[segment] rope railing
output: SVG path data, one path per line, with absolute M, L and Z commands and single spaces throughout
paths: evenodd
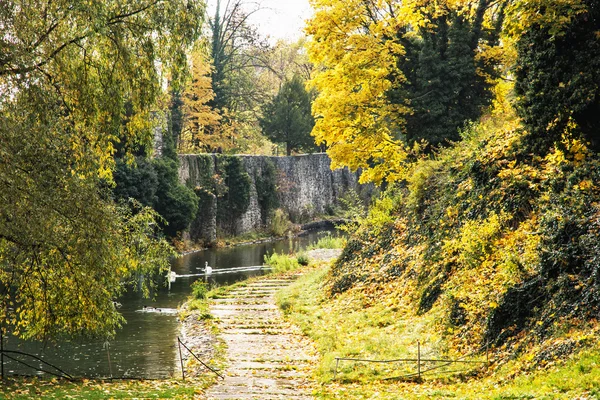
M 58 367 L 50 363 L 35 355 L 19 351 L 6 350 L 2 349 L 1 351 L 3 356 L 9 359 L 33 369 L 39 371 L 43 372 L 59 377 L 68 379 L 73 381 L 73 377 Z M 29 364 L 23 361 L 13 357 L 8 354 L 13 354 L 20 355 L 32 358 L 38 361 L 51 368 L 55 369 L 58 373 L 51 372 L 40 367 L 36 367 Z
M 336 361 L 333 380 L 337 379 L 340 361 L 346 361 L 372 363 L 386 364 L 399 363 L 417 363 L 417 370 L 416 372 L 389 379 L 416 377 L 420 380 L 423 374 L 454 364 L 482 364 L 489 365 L 489 356 L 488 349 L 489 345 L 482 346 L 479 350 L 460 357 L 456 359 L 430 358 L 421 358 L 421 344 L 419 340 L 417 343 L 417 358 L 402 358 L 386 360 L 378 360 L 362 358 L 338 357 L 335 358 Z M 481 351 L 484 347 L 486 351 L 486 360 L 464 360 L 464 358 L 471 356 Z M 422 368 L 424 363 L 443 363 L 423 370 Z
M 197 355 L 193 353 L 191 349 L 184 344 L 178 336 L 177 338 L 179 347 L 179 351 L 181 366 L 182 375 L 182 379 L 185 380 L 185 371 L 183 363 L 183 359 L 182 355 L 181 346 L 182 346 L 199 362 L 206 368 L 222 379 L 224 380 L 226 378 L 222 375 L 216 370 L 209 366 L 200 359 Z

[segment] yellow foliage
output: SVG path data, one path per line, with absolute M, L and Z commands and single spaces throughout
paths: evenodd
M 214 99 L 215 95 L 212 86 L 212 81 L 210 76 L 211 70 L 210 63 L 206 60 L 206 56 L 197 48 L 191 55 L 191 81 L 183 93 L 183 115 L 184 121 L 180 139 L 178 145 L 180 151 L 186 153 L 201 150 L 210 150 L 219 147 L 223 147 L 223 136 L 219 129 L 219 124 L 221 117 L 217 111 L 207 104 Z
M 394 38 L 400 22 L 390 16 L 399 6 L 397 2 L 377 1 L 370 3 L 357 0 L 346 1 L 336 0 L 313 0 L 311 4 L 315 10 L 315 16 L 308 22 L 307 33 L 313 37 L 308 44 L 308 51 L 311 61 L 319 67 L 309 84 L 320 93 L 312 106 L 316 121 L 313 133 L 317 143 L 326 143 L 329 148 L 328 152 L 332 159 L 332 168 L 347 166 L 352 169 L 365 168 L 365 173 L 361 178 L 363 182 L 369 181 L 380 182 L 385 177 L 392 181 L 402 176 L 406 154 L 404 146 L 398 138 L 403 121 L 401 116 L 409 112 L 405 107 L 391 104 L 385 94 L 394 85 L 402 81 L 403 77 L 396 67 L 396 58 L 404 52 L 402 46 Z

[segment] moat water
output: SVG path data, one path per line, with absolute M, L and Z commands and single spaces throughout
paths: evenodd
M 179 277 L 169 286 L 161 287 L 152 299 L 143 298 L 139 293 L 132 291 L 119 300 L 120 310 L 127 322 L 111 342 L 95 341 L 66 341 L 44 343 L 20 340 L 14 337 L 4 338 L 5 350 L 15 350 L 34 354 L 53 364 L 75 377 L 155 378 L 169 378 L 177 373 L 178 354 L 176 345 L 179 328 L 175 309 L 184 302 L 191 292 L 190 284 L 201 278 L 212 285 L 225 285 L 263 274 L 268 270 L 262 267 L 266 253 L 286 253 L 306 247 L 331 232 L 319 231 L 301 237 L 273 242 L 216 249 L 209 249 L 188 254 L 174 260 L 171 268 Z M 13 361 L 5 359 L 4 372 L 9 375 L 49 375 L 32 369 Z M 19 357 L 30 365 L 51 371 L 53 370 L 37 361 Z M 202 272 L 206 262 L 213 268 L 213 273 L 207 276 Z

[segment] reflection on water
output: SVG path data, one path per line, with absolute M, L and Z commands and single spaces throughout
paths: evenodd
M 112 377 L 131 377 L 164 378 L 174 376 L 177 360 L 176 339 L 178 335 L 178 324 L 176 315 L 166 312 L 138 312 L 145 307 L 164 308 L 177 308 L 191 292 L 190 286 L 196 279 L 203 279 L 211 285 L 225 285 L 266 273 L 261 267 L 265 254 L 274 252 L 285 253 L 305 247 L 329 232 L 321 231 L 290 240 L 220 249 L 210 249 L 189 254 L 172 261 L 172 270 L 179 276 L 170 286 L 161 288 L 155 295 L 154 300 L 144 299 L 137 292 L 129 292 L 118 301 L 122 304 L 120 310 L 127 322 L 108 345 L 101 341 L 62 341 L 55 344 L 24 341 L 11 337 L 5 340 L 5 350 L 18 350 L 36 354 L 74 376 L 97 377 L 109 377 L 112 369 Z M 5 373 L 33 375 L 33 370 L 9 360 L 5 360 Z M 213 269 L 213 273 L 207 276 L 202 273 L 206 261 Z M 39 362 L 23 358 L 28 364 L 38 367 L 43 367 Z M 108 361 L 110 352 L 111 369 Z

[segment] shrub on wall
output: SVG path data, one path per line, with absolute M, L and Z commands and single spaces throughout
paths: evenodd
M 278 236 L 282 236 L 289 230 L 290 226 L 290 221 L 285 211 L 279 208 L 274 211 L 274 212 L 269 225 L 269 230 L 273 235 Z
M 251 179 L 246 171 L 240 158 L 233 156 L 219 156 L 217 159 L 217 173 L 223 181 L 225 188 L 224 192 L 220 197 L 218 203 L 217 217 L 218 223 L 232 226 L 235 221 L 247 210 L 250 202 Z
M 177 173 L 178 163 L 174 160 L 163 157 L 153 160 L 153 165 L 158 177 L 158 187 L 156 193 L 156 202 L 154 206 L 155 210 L 165 219 L 168 225 L 162 227 L 167 236 L 174 237 L 177 233 L 187 229 L 190 223 L 195 217 L 198 206 L 198 199 L 193 190 L 192 190 L 178 182 Z
M 265 225 L 270 214 L 279 206 L 279 200 L 277 196 L 277 171 L 275 166 L 272 161 L 266 160 L 262 169 L 262 174 L 255 179 L 258 202 L 261 210 L 262 221 Z

